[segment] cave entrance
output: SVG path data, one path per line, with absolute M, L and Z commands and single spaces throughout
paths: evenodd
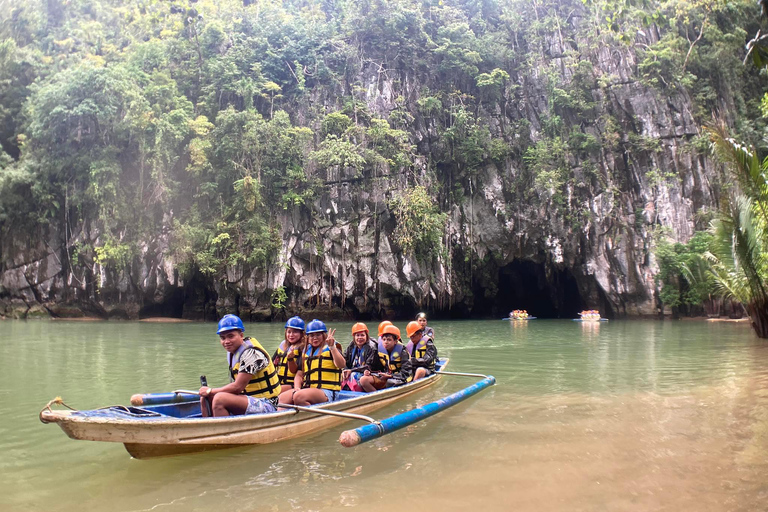
M 577 318 L 579 312 L 587 308 L 576 281 L 569 269 L 551 270 L 548 274 L 544 265 L 529 261 L 516 260 L 499 269 L 498 292 L 491 307 L 495 316 L 506 317 L 513 309 L 525 309 L 531 315 L 542 318 Z

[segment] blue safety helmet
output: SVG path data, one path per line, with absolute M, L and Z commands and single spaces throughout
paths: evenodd
M 305 330 L 305 323 L 298 315 L 293 317 L 289 318 L 285 324 L 285 329 L 290 328 L 297 329 L 303 331 Z
M 242 320 L 238 316 L 231 314 L 226 314 L 218 323 L 218 329 L 215 334 L 220 334 L 223 332 L 237 329 L 244 332 L 244 326 Z
M 308 334 L 318 332 L 323 332 L 327 333 L 328 331 L 326 326 L 321 320 L 313 319 L 306 327 L 306 333 Z

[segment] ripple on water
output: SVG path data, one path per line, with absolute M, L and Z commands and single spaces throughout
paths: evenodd
M 575 322 L 537 321 L 520 328 L 505 322 L 434 322 L 439 352 L 451 358 L 450 370 L 494 374 L 498 385 L 432 418 L 353 449 L 341 449 L 336 439 L 352 423 L 302 440 L 153 461 L 132 461 L 120 445 L 70 441 L 55 425 L 39 425 L 36 414 L 47 401 L 59 394 L 73 406 L 84 408 L 124 402 L 132 393 L 194 387 L 202 373 L 213 383 L 224 380 L 223 356 L 210 324 L 152 325 L 127 322 L 72 326 L 68 324 L 0 322 L 0 369 L 6 377 L 0 395 L 5 413 L 0 422 L 0 509 L 15 512 L 37 511 L 64 512 L 111 509 L 115 511 L 322 510 L 364 507 L 367 512 L 393 509 L 392 496 L 398 496 L 397 508 L 414 508 L 422 512 L 474 509 L 517 512 L 575 510 L 702 510 L 706 512 L 763 510 L 768 488 L 765 478 L 768 447 L 768 349 L 745 329 L 699 323 L 647 322 L 610 322 L 587 330 Z M 376 414 L 380 418 L 425 403 L 467 386 L 473 379 L 446 376 L 437 386 Z M 282 335 L 282 325 L 247 325 L 248 330 L 271 350 Z M 35 354 L 25 350 L 22 341 L 31 337 L 45 346 Z M 39 383 L 29 377 L 32 366 L 45 376 Z

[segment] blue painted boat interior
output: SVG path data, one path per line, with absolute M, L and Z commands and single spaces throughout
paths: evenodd
M 193 401 L 147 405 L 142 407 L 128 406 L 112 406 L 94 410 L 86 410 L 73 412 L 73 416 L 96 418 L 106 418 L 118 420 L 126 420 L 135 419 L 145 421 L 157 420 L 162 421 L 171 418 L 202 418 L 199 400 Z M 369 393 L 349 391 L 339 391 L 339 397 L 336 401 L 341 401 L 359 397 Z M 436 364 L 436 370 L 441 370 L 447 361 L 440 358 Z

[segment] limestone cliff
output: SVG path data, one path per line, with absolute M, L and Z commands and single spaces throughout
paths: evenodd
M 399 67 L 382 72 L 380 63 L 363 63 L 354 80 L 369 110 L 385 119 L 402 103 L 414 118 L 407 131 L 417 153 L 415 172 L 377 176 L 339 168 L 312 206 L 275 212 L 282 245 L 275 261 L 265 268 L 231 265 L 221 277 L 181 272 L 169 249 L 174 211 L 167 211 L 163 229 L 141 244 L 140 255 L 123 268 L 78 265 L 73 253 L 79 245 L 100 243 L 98 223 L 54 224 L 33 233 L 9 230 L 0 244 L 0 314 L 11 317 L 52 314 L 58 316 L 96 315 L 127 318 L 160 315 L 209 320 L 229 311 L 250 320 L 279 318 L 295 313 L 324 317 L 369 318 L 407 316 L 424 309 L 437 316 L 499 317 L 518 307 L 542 317 L 570 317 L 583 308 L 600 309 L 605 316 L 652 315 L 660 313 L 654 277 L 658 270 L 652 252 L 652 231 L 664 228 L 677 240 L 685 241 L 694 233 L 699 216 L 717 206 L 714 164 L 691 144 L 701 133 L 685 88 L 661 90 L 645 84 L 638 78 L 636 47 L 659 40 L 654 31 L 638 36 L 638 46 L 590 46 L 579 36 L 580 16 L 569 18 L 571 38 L 547 37 L 544 51 L 530 67 L 512 66 L 499 99 L 476 103 L 477 117 L 489 125 L 492 137 L 504 141 L 510 149 L 499 161 L 487 161 L 471 174 L 449 166 L 437 166 L 437 176 L 430 173 L 430 154 L 436 145 L 444 144 L 433 122 L 416 107 L 426 85 L 435 87 L 436 76 Z M 395 222 L 387 201 L 415 180 L 445 180 L 451 193 L 433 198 L 448 215 L 442 249 L 426 261 L 402 252 L 393 237 Z M 569 178 L 559 192 L 533 183 L 524 150 L 541 140 L 555 109 L 560 120 L 597 144 L 567 154 Z M 589 114 L 553 103 L 552 80 L 564 89 L 587 76 Z M 285 311 L 271 307 L 273 292 L 281 286 L 286 295 Z M 334 91 L 323 90 L 313 97 L 331 109 Z M 298 118 L 309 115 L 298 107 L 291 115 Z

